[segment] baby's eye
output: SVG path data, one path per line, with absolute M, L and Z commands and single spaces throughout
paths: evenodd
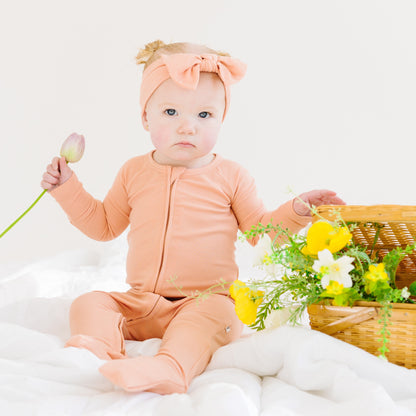
M 210 115 L 210 113 L 205 111 L 199 113 L 199 117 L 203 118 L 204 119 L 209 117 Z
M 175 109 L 166 109 L 165 111 L 165 115 L 166 114 L 170 116 L 173 116 L 177 114 Z

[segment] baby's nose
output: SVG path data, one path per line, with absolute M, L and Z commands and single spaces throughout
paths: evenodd
M 196 130 L 196 127 L 194 122 L 189 118 L 182 118 L 179 122 L 178 129 L 178 133 L 181 134 L 194 134 Z

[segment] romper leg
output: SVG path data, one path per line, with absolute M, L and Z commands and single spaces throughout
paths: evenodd
M 123 328 L 124 322 L 124 318 L 120 311 L 118 304 L 109 293 L 96 291 L 84 294 L 74 300 L 70 309 L 70 319 L 71 337 L 64 346 L 69 347 L 74 347 L 87 349 L 94 353 L 98 358 L 107 360 L 126 357 L 124 345 Z
M 220 347 L 238 338 L 241 334 L 243 327 L 235 313 L 234 304 L 228 297 L 221 295 L 212 295 L 203 301 L 197 302 L 191 299 L 182 304 L 168 326 L 163 338 L 160 350 L 154 357 L 139 357 L 127 360 L 116 360 L 105 364 L 100 368 L 100 372 L 114 383 L 129 391 L 150 391 L 162 394 L 183 393 L 187 391 L 190 382 L 194 377 L 203 372 L 215 351 Z
M 214 352 L 219 348 L 239 338 L 243 329 L 243 324 L 238 318 L 235 312 L 234 302 L 228 297 L 221 295 L 210 295 L 207 299 L 197 302 L 193 299 L 183 307 L 169 325 L 163 338 L 162 344 L 157 356 L 162 355 L 169 357 L 179 365 L 182 370 L 184 381 L 187 388 L 192 379 L 203 372 L 209 363 Z

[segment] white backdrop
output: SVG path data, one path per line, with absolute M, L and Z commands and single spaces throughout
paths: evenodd
M 412 0 L 304 0 L 290 1 L 212 0 L 205 2 L 190 0 L 165 1 L 99 0 L 0 0 L 0 90 L 1 164 L 0 233 L 39 195 L 41 176 L 50 159 L 58 153 L 62 141 L 73 131 L 86 136 L 86 152 L 81 162 L 73 166 L 87 190 L 99 199 L 103 198 L 124 160 L 151 150 L 150 141 L 139 120 L 139 86 L 141 69 L 135 65 L 134 57 L 143 44 L 156 39 L 203 43 L 215 49 L 225 50 L 249 64 L 245 79 L 233 87 L 231 106 L 215 151 L 244 164 L 256 179 L 260 193 L 268 207 L 272 208 L 288 199 L 287 186 L 298 193 L 315 188 L 332 188 L 350 204 L 415 204 L 414 177 L 416 86 L 416 3 Z M 71 226 L 58 204 L 46 194 L 34 210 L 0 241 L 0 264 L 27 262 L 74 248 L 101 249 L 106 243 L 93 242 Z

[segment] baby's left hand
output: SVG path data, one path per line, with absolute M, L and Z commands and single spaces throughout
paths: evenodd
M 299 198 L 309 205 L 319 206 L 322 205 L 345 205 L 345 202 L 343 200 L 336 196 L 336 192 L 325 190 L 314 190 L 304 193 L 300 194 L 296 199 L 295 197 L 293 204 L 293 208 L 298 215 L 307 216 L 311 216 L 310 209 L 303 203 L 297 198 Z

